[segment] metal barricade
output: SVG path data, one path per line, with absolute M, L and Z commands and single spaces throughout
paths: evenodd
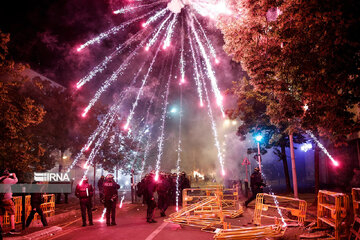
M 13 197 L 13 199 L 15 206 L 15 222 L 16 224 L 21 223 L 22 204 L 22 197 L 20 196 L 15 196 L 17 197 Z M 6 211 L 3 220 L 3 225 L 10 225 L 10 216 Z
M 43 202 L 40 207 L 43 211 L 43 212 L 46 217 L 50 217 L 55 215 L 55 194 L 44 194 L 43 197 Z M 30 195 L 27 195 L 25 199 L 26 205 L 26 218 L 28 217 L 32 209 L 31 208 L 31 203 L 30 205 L 31 197 Z M 40 216 L 36 213 L 34 217 L 35 220 L 39 220 L 40 218 Z
M 261 218 L 281 219 L 287 222 L 297 222 L 303 226 L 306 216 L 307 206 L 307 202 L 303 200 L 289 197 L 273 195 L 264 193 L 257 194 L 254 215 L 254 224 L 261 225 Z M 287 218 L 286 215 L 289 215 L 294 217 L 294 219 Z M 272 216 L 264 214 L 269 211 Z
M 347 227 L 345 223 L 348 221 L 349 215 L 350 206 L 349 202 L 349 198 L 346 194 L 328 191 L 324 190 L 320 190 L 318 194 L 317 220 L 317 227 L 320 228 L 329 226 L 334 229 L 334 235 L 329 238 L 337 240 L 347 236 Z
M 41 205 L 41 207 L 46 217 L 54 216 L 55 214 L 55 195 L 53 194 L 45 194 L 43 195 L 44 201 Z M 22 209 L 22 196 L 17 196 L 13 198 L 15 206 L 15 223 L 17 224 L 21 223 Z M 25 195 L 25 213 L 26 219 L 28 217 L 31 211 L 31 205 L 30 203 L 31 199 L 31 195 L 27 195 L 26 197 Z M 8 213 L 6 212 L 3 219 L 3 226 L 10 225 L 10 217 Z M 34 219 L 40 219 L 40 217 L 37 213 L 34 217 Z
M 352 198 L 353 204 L 354 216 L 356 216 L 360 217 L 360 188 L 352 188 Z
M 219 229 L 216 233 L 214 237 L 214 239 L 219 240 L 224 240 L 229 239 L 236 240 L 240 240 L 247 239 L 245 240 L 260 239 L 258 238 L 265 239 L 270 238 L 281 237 L 283 236 L 286 230 L 286 226 L 285 228 L 282 227 L 278 224 L 274 225 L 265 226 L 249 227 L 235 228 L 229 229 Z

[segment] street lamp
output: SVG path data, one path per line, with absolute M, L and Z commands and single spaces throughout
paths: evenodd
M 263 136 L 259 134 L 260 135 L 256 135 L 255 137 L 256 143 L 257 141 L 258 155 L 259 169 L 261 173 L 262 168 L 261 170 L 261 156 L 260 147 L 260 143 L 263 138 Z

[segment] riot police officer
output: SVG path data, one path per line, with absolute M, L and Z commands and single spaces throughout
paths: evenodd
M 104 205 L 106 209 L 106 222 L 107 226 L 114 225 L 116 225 L 115 218 L 116 209 L 116 205 L 118 198 L 118 194 L 117 190 L 121 187 L 114 181 L 114 177 L 111 173 L 106 176 L 105 182 L 103 183 L 104 199 Z M 110 214 L 111 216 L 111 225 L 110 222 Z
M 75 195 L 79 198 L 80 202 L 81 212 L 83 224 L 82 226 L 86 226 L 86 212 L 87 210 L 89 225 L 93 225 L 92 212 L 92 197 L 94 193 L 94 190 L 91 184 L 88 183 L 88 178 L 85 176 L 80 183 L 76 186 Z
M 150 174 L 146 176 L 145 181 L 143 195 L 145 201 L 147 206 L 147 222 L 150 223 L 155 223 L 157 222 L 153 219 L 154 211 L 156 207 L 156 197 L 154 196 L 157 188 L 157 185 L 154 178 L 156 176 L 152 173 L 150 173 Z

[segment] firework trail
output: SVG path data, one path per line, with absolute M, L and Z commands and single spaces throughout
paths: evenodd
M 170 70 L 170 72 L 166 88 L 165 98 L 164 102 L 163 113 L 161 119 L 161 124 L 160 131 L 161 131 L 160 135 L 158 139 L 158 153 L 156 163 L 155 174 L 155 178 L 156 182 L 158 180 L 160 167 L 161 159 L 163 152 L 164 133 L 166 116 L 167 112 L 168 104 L 168 100 L 170 85 L 171 80 L 172 76 L 173 63 L 174 57 L 172 59 Z
M 194 77 L 197 88 L 198 93 L 200 102 L 200 105 L 202 108 L 203 104 L 202 87 L 202 85 L 200 79 L 198 67 L 195 55 L 195 51 L 194 51 L 192 38 L 190 36 L 189 40 L 191 52 L 193 60 L 194 69 L 195 75 Z M 188 28 L 188 32 L 190 32 L 189 27 Z
M 77 49 L 78 52 L 82 51 L 83 49 L 96 43 L 100 43 L 101 41 L 102 40 L 109 37 L 110 35 L 114 35 L 115 34 L 129 25 L 137 21 L 142 19 L 147 16 L 152 14 L 156 11 L 154 10 L 140 16 L 130 20 L 118 26 L 114 27 L 107 31 L 100 34 L 96 37 L 92 39 L 81 45 Z
M 223 105 L 222 100 L 223 102 L 223 96 L 222 96 L 218 87 L 216 78 L 214 72 L 213 72 L 211 63 L 207 55 L 204 47 L 196 30 L 194 26 L 193 16 L 191 13 L 190 18 L 190 23 L 191 31 L 193 34 L 195 38 L 199 48 L 201 54 L 203 59 L 204 59 L 205 64 L 208 78 L 210 79 L 212 89 L 215 95 L 217 104 L 220 108 L 223 117 L 225 117 L 225 114 L 223 109 Z
M 147 44 L 145 49 L 147 52 L 150 48 L 156 41 L 160 33 L 163 29 L 164 25 L 166 24 L 173 14 L 169 14 L 167 18 L 162 22 L 159 28 L 151 39 Z
M 177 174 L 176 179 L 176 211 L 180 210 L 179 209 L 179 199 L 180 195 L 179 188 L 179 179 L 180 171 L 181 155 L 182 149 L 181 136 L 182 118 L 182 86 L 180 86 L 180 103 L 179 122 L 179 129 L 178 138 L 177 157 L 176 170 Z
M 81 88 L 81 87 L 95 77 L 97 73 L 100 73 L 104 71 L 109 63 L 111 62 L 114 57 L 119 55 L 120 54 L 130 45 L 134 42 L 138 40 L 145 32 L 145 30 L 141 30 L 128 39 L 125 43 L 119 45 L 114 52 L 113 52 L 108 56 L 106 56 L 104 60 L 90 71 L 86 76 L 79 80 L 77 84 L 76 85 L 77 89 Z
M 150 73 L 152 71 L 153 65 L 154 64 L 158 54 L 160 50 L 160 46 L 159 46 L 154 56 L 146 74 L 144 78 L 143 79 L 142 84 L 138 92 L 135 102 L 133 103 L 132 108 L 128 117 L 125 125 L 124 128 L 126 130 L 128 129 L 131 121 L 133 117 L 135 110 L 136 106 L 137 107 L 139 99 L 143 92 L 143 89 L 146 83 Z
M 218 155 L 218 159 L 221 167 L 221 172 L 222 176 L 225 176 L 224 163 L 224 161 L 220 145 L 218 138 L 217 129 L 213 114 L 211 105 L 210 101 L 209 96 L 204 78 L 201 67 L 200 69 L 200 78 L 204 87 L 205 95 L 208 109 L 208 113 L 211 123 L 212 130 Z
M 315 141 L 318 146 L 329 158 L 333 164 L 335 166 L 339 166 L 339 162 L 334 159 L 329 153 L 327 150 L 320 142 L 311 131 L 306 131 L 307 134 L 311 136 L 311 138 Z
M 162 9 L 164 10 L 159 11 L 153 16 L 149 18 L 146 22 L 141 25 L 144 27 L 146 27 L 151 23 L 155 21 L 167 13 L 168 9 L 166 8 Z
M 219 63 L 219 60 L 217 59 L 216 52 L 209 39 L 208 38 L 206 33 L 201 24 L 195 15 L 194 14 L 194 18 L 198 25 L 206 41 L 206 43 L 209 49 L 211 54 L 214 58 L 216 64 Z
M 112 83 L 118 79 L 118 78 L 120 74 L 121 76 L 128 66 L 130 62 L 130 60 L 138 54 L 137 50 L 141 48 L 146 41 L 147 39 L 146 37 L 137 47 L 123 62 L 119 67 L 103 84 L 100 89 L 98 89 L 95 95 L 90 101 L 88 105 L 84 110 L 84 111 L 82 115 L 84 118 L 88 112 L 95 104 L 103 93 L 110 87 Z
M 135 10 L 150 8 L 154 6 L 158 5 L 165 2 L 161 1 L 158 1 L 160 2 L 157 2 L 149 4 L 145 4 L 137 6 L 131 7 L 126 7 L 113 11 L 114 14 L 123 14 L 129 12 L 131 12 Z
M 166 32 L 166 37 L 164 42 L 163 49 L 165 49 L 170 46 L 170 43 L 172 35 L 174 30 L 175 24 L 177 20 L 178 14 L 174 14 L 174 16 L 168 27 L 167 31 Z

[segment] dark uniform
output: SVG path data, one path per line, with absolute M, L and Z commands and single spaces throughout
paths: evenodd
M 93 225 L 92 212 L 92 197 L 94 193 L 94 190 L 91 184 L 88 183 L 88 179 L 86 178 L 84 179 L 83 179 L 82 183 L 79 183 L 76 188 L 75 195 L 79 198 L 80 202 L 81 212 L 82 216 L 83 226 L 86 226 L 86 212 L 87 210 L 88 216 L 89 225 Z
M 31 206 L 31 211 L 26 221 L 26 227 L 30 227 L 29 226 L 33 219 L 35 214 L 38 213 L 41 218 L 41 223 L 42 221 L 43 226 L 47 226 L 48 224 L 46 219 L 41 208 L 41 204 L 43 203 L 43 195 L 40 190 L 40 186 L 38 184 L 34 184 L 32 188 L 31 198 L 30 202 Z
M 179 191 L 179 202 L 181 206 L 182 202 L 182 199 L 183 189 L 190 188 L 191 188 L 190 182 L 188 178 L 187 177 L 185 172 L 182 172 L 180 176 Z
M 116 209 L 116 205 L 118 198 L 118 193 L 117 191 L 120 187 L 114 180 L 112 175 L 110 173 L 106 178 L 104 184 L 103 183 L 104 195 L 104 205 L 106 209 L 106 223 L 109 227 L 110 225 L 110 214 L 111 216 L 111 225 L 116 225 L 115 218 Z
M 169 205 L 170 199 L 170 181 L 168 176 L 166 175 L 161 175 L 157 190 L 158 194 L 158 208 L 160 209 L 160 213 L 162 217 L 165 217 L 166 216 L 165 212 L 167 209 Z
M 263 187 L 265 187 L 266 186 L 262 179 L 261 174 L 259 170 L 260 169 L 256 167 L 254 170 L 254 171 L 251 176 L 250 183 L 252 194 L 250 198 L 246 201 L 245 202 L 245 206 L 246 208 L 248 204 L 255 199 L 256 199 L 256 195 L 259 193 L 263 193 Z
M 147 205 L 147 222 L 151 223 L 155 223 L 157 222 L 153 219 L 154 211 L 156 207 L 156 202 L 154 196 L 155 191 L 156 193 L 156 187 L 157 187 L 156 183 L 154 179 L 154 175 L 152 174 L 151 174 L 146 177 L 144 187 L 143 196 L 145 201 Z
M 98 182 L 98 186 L 99 192 L 100 201 L 103 201 L 104 199 L 103 185 L 104 183 L 104 176 L 101 176 L 101 177 Z

